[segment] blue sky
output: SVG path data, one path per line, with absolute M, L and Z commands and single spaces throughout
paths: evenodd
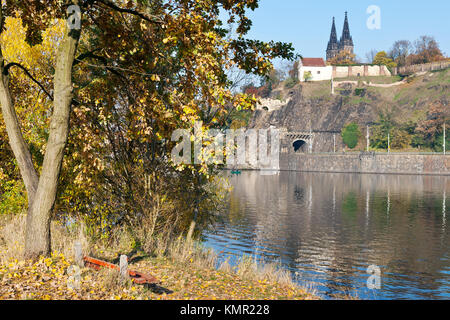
M 405 39 L 413 41 L 422 35 L 434 36 L 439 43 L 442 51 L 450 56 L 450 0 L 408 0 L 303 0 L 260 0 L 259 8 L 247 15 L 253 20 L 253 27 L 247 37 L 266 41 L 273 40 L 293 43 L 294 47 L 298 53 L 305 57 L 324 57 L 331 30 L 332 17 L 335 16 L 338 39 L 341 35 L 344 21 L 344 12 L 348 11 L 351 34 L 353 38 L 356 55 L 365 61 L 367 52 L 373 49 L 380 50 L 389 50 L 395 41 Z M 369 30 L 366 23 L 370 15 L 366 11 L 370 5 L 377 5 L 381 10 L 381 30 Z

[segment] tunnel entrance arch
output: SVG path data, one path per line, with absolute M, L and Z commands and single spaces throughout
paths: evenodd
M 285 152 L 294 153 L 310 153 L 312 150 L 311 146 L 313 142 L 314 133 L 310 132 L 289 132 L 284 135 L 285 143 Z
M 292 145 L 294 152 L 306 152 L 307 144 L 308 143 L 304 140 L 295 140 Z

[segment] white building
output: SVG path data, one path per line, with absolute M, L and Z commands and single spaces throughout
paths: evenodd
M 332 66 L 327 66 L 322 58 L 301 58 L 299 64 L 299 80 L 304 83 L 306 74 L 310 73 L 310 78 L 306 81 L 315 81 L 332 80 L 333 68 Z

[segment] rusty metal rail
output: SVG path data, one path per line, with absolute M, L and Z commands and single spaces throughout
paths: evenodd
M 120 267 L 117 265 L 101 260 L 97 259 L 87 256 L 86 255 L 83 259 L 85 266 L 89 267 L 98 271 L 102 268 L 107 268 L 115 270 L 120 271 Z M 132 270 L 128 270 L 128 274 L 133 282 L 140 284 L 155 284 L 160 282 L 156 278 L 151 275 L 146 274 Z

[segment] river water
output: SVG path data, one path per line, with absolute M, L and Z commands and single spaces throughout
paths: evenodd
M 291 271 L 294 279 L 303 285 L 311 285 L 323 298 L 332 298 L 340 294 L 352 295 L 361 299 L 450 299 L 450 254 L 449 249 L 450 177 L 431 176 L 382 175 L 282 172 L 272 176 L 265 176 L 256 171 L 247 171 L 238 176 L 228 176 L 233 187 L 228 209 L 215 224 L 214 230 L 205 234 L 205 245 L 220 253 L 220 260 L 228 259 L 234 264 L 242 255 L 250 255 L 259 260 L 276 262 Z M 368 266 L 377 266 L 380 271 L 380 288 L 368 288 L 367 283 L 376 284 L 376 278 L 367 272 Z

